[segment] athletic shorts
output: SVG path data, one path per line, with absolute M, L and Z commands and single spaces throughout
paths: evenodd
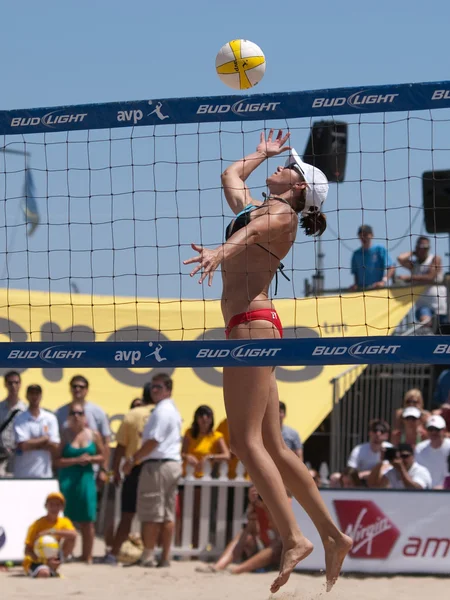
M 140 474 L 137 495 L 137 513 L 140 521 L 158 523 L 171 522 L 175 522 L 175 508 L 178 482 L 182 473 L 182 467 L 180 462 L 176 461 L 170 461 L 148 460 L 143 463 Z
M 123 482 L 121 496 L 121 513 L 136 513 L 138 483 L 142 465 L 139 464 L 134 466 L 128 476 L 125 477 Z
M 275 310 L 271 309 L 261 309 L 242 313 L 235 315 L 231 318 L 225 332 L 227 340 L 228 339 L 233 328 L 240 324 L 252 321 L 259 320 L 267 321 L 273 324 L 279 332 L 282 339 L 283 335 L 283 330 L 280 318 Z

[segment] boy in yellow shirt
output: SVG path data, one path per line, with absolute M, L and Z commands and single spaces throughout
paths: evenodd
M 69 518 L 60 516 L 60 512 L 63 511 L 65 504 L 65 497 L 59 492 L 52 492 L 47 497 L 45 505 L 47 514 L 36 521 L 29 527 L 25 542 L 25 557 L 23 563 L 23 567 L 25 571 L 29 576 L 38 578 L 59 577 L 58 571 L 61 561 L 60 557 L 49 559 L 44 562 L 35 555 L 34 550 L 34 545 L 37 539 L 44 535 L 51 535 L 59 541 L 63 540 L 61 551 L 62 558 L 66 558 L 72 554 L 77 535 L 74 527 Z

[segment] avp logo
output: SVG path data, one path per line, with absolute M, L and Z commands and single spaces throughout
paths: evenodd
M 206 105 L 200 105 L 197 110 L 197 114 L 224 114 L 230 112 L 230 111 L 239 116 L 245 116 L 250 113 L 259 112 L 265 113 L 270 112 L 274 112 L 280 104 L 280 102 L 275 102 L 259 103 L 251 102 L 247 99 L 242 99 L 232 104 L 228 104 L 220 105 L 216 104 Z
M 142 354 L 140 350 L 117 350 L 113 359 L 117 362 L 128 362 L 133 365 L 139 362 L 142 358 Z M 161 356 L 162 344 L 158 344 L 149 354 L 145 355 L 145 359 L 146 358 L 154 356 L 155 360 L 158 362 L 162 362 L 167 360 L 167 358 Z M 148 342 L 149 348 L 153 348 L 153 342 Z
M 38 126 L 36 125 L 42 124 L 50 128 L 55 128 L 57 125 L 71 123 L 79 123 L 84 121 L 84 119 L 87 115 L 87 113 L 64 114 L 58 114 L 64 111 L 60 109 L 51 112 L 41 117 L 16 117 L 11 120 L 11 127 Z
M 63 359 L 71 359 L 76 360 L 82 357 L 87 352 L 84 350 L 73 350 L 61 349 L 65 346 L 55 345 L 56 346 L 51 346 L 40 351 L 36 350 L 13 350 L 9 352 L 7 359 L 13 359 L 15 360 L 22 359 L 32 360 L 38 358 L 48 363 L 53 363 Z
M 277 355 L 281 348 L 267 348 L 255 347 L 255 343 L 245 343 L 231 350 L 227 349 L 218 349 L 202 348 L 197 353 L 196 358 L 224 358 L 229 356 L 240 362 L 247 362 L 247 359 L 261 357 L 272 357 Z
M 367 105 L 380 104 L 391 104 L 399 95 L 398 93 L 394 94 L 365 94 L 366 90 L 360 90 L 347 97 L 321 98 L 315 98 L 312 104 L 312 108 L 331 107 L 342 106 L 346 104 L 354 108 L 363 108 Z
M 167 115 L 163 114 L 162 110 L 162 102 L 158 101 L 155 106 L 155 107 L 151 112 L 146 115 L 150 116 L 154 114 L 162 121 L 170 117 Z M 153 101 L 149 99 L 148 103 L 149 105 L 153 105 Z
M 341 529 L 353 539 L 353 546 L 349 554 L 350 558 L 377 559 L 387 559 L 400 535 L 400 531 L 373 501 L 333 500 Z
M 359 342 L 349 347 L 343 346 L 329 346 L 319 345 L 315 347 L 312 353 L 313 356 L 328 356 L 330 355 L 339 356 L 347 354 L 355 358 L 363 358 L 367 355 L 395 355 L 401 346 L 399 345 L 382 345 L 374 344 L 371 342 Z

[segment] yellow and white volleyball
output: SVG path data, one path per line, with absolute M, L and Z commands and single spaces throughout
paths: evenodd
M 45 562 L 47 560 L 51 558 L 57 558 L 59 554 L 59 543 L 53 536 L 49 535 L 43 535 L 36 540 L 33 548 L 34 552 L 39 559 Z
M 259 83 L 264 76 L 266 65 L 265 57 L 261 49 L 254 43 L 247 40 L 240 39 L 233 40 L 224 45 L 219 51 L 216 58 L 216 70 L 219 77 L 227 86 L 238 90 L 248 89 Z

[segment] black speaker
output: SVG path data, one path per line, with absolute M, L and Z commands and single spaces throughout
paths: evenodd
M 320 121 L 313 124 L 303 158 L 304 161 L 315 166 L 323 171 L 330 182 L 341 182 L 344 180 L 347 154 L 347 123 L 343 122 L 329 121 Z
M 424 172 L 422 177 L 424 217 L 426 230 L 429 234 L 446 233 L 450 233 L 450 170 L 444 171 L 436 171 Z

